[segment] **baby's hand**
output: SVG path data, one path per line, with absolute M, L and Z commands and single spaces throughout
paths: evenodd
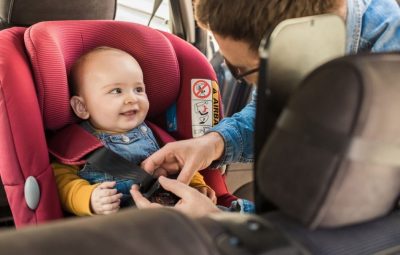
M 103 182 L 94 189 L 91 195 L 90 201 L 91 209 L 94 214 L 109 214 L 114 213 L 118 211 L 120 207 L 120 199 L 122 196 L 121 192 L 117 194 L 117 190 L 114 187 L 116 183 L 114 182 Z
M 199 186 L 197 187 L 193 187 L 196 189 L 201 193 L 209 198 L 210 198 L 211 202 L 212 201 L 215 205 L 217 201 L 216 195 L 214 190 L 207 186 Z

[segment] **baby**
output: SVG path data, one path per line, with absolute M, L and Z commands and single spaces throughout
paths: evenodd
M 76 115 L 84 121 L 80 125 L 99 139 L 106 147 L 124 158 L 137 165 L 160 148 L 151 130 L 144 122 L 149 109 L 149 103 L 146 93 L 142 70 L 137 61 L 128 53 L 118 49 L 107 47 L 98 47 L 80 57 L 72 68 L 71 73 L 72 91 L 73 95 L 70 100 L 71 107 Z M 98 214 L 106 214 L 118 211 L 120 207 L 131 205 L 132 201 L 130 193 L 131 186 L 139 180 L 117 178 L 107 173 L 97 171 L 87 164 L 77 172 L 79 176 L 95 186 L 90 195 L 90 205 L 91 213 Z M 189 184 L 216 202 L 215 192 L 206 185 L 201 175 L 197 172 Z M 84 199 L 88 196 L 80 196 L 78 192 L 73 199 Z M 75 203 L 66 198 L 62 203 Z M 69 186 L 64 184 L 58 188 L 63 190 Z M 72 205 L 64 205 L 64 208 L 72 208 Z M 88 214 L 85 212 L 72 212 L 78 214 Z

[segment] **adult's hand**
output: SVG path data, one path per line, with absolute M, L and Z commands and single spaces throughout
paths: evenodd
M 196 171 L 204 169 L 210 165 L 212 161 L 220 158 L 224 150 L 224 142 L 222 137 L 216 132 L 212 132 L 208 134 L 197 138 L 180 141 L 166 144 L 165 146 L 150 156 L 141 164 L 142 168 L 148 172 L 157 176 L 168 174 L 175 174 L 180 171 L 177 179 L 183 183 L 188 184 Z
M 202 186 L 200 187 L 192 187 L 194 188 L 202 194 L 206 196 L 215 204 L 217 203 L 217 199 L 216 194 L 214 190 L 207 186 Z
M 162 176 L 159 177 L 159 182 L 164 189 L 169 191 L 181 198 L 173 208 L 191 217 L 199 217 L 207 215 L 211 213 L 221 212 L 211 200 L 206 196 L 202 194 L 193 188 L 178 181 L 174 179 L 170 179 Z M 144 197 L 142 195 L 139 191 L 139 187 L 137 185 L 133 185 L 131 191 L 130 191 L 135 203 L 138 208 L 159 208 L 164 206 L 156 203 L 152 203 Z

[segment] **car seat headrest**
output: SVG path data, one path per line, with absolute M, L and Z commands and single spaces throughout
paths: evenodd
M 325 64 L 313 72 L 306 78 L 293 95 L 280 117 L 270 138 L 262 149 L 256 167 L 256 180 L 258 189 L 265 198 L 273 203 L 284 212 L 308 225 L 312 228 L 341 226 L 366 221 L 384 215 L 394 208 L 400 193 L 400 121 L 398 117 L 400 106 L 400 87 L 398 83 L 400 79 L 400 54 L 386 54 L 351 56 L 338 59 Z
M 52 0 L 40 1 L 40 3 L 34 0 L 2 0 L 0 3 L 0 19 L 8 26 L 28 26 L 42 21 L 57 20 L 86 20 L 109 19 L 114 19 L 116 10 L 116 0 L 111 1 L 97 0 L 84 0 L 86 1 L 74 0 L 66 1 Z
M 70 97 L 67 78 L 68 72 L 75 61 L 84 53 L 99 46 L 107 46 L 121 49 L 131 54 L 139 63 L 143 71 L 146 89 L 150 103 L 149 118 L 156 116 L 165 110 L 177 99 L 180 87 L 180 77 L 178 59 L 170 42 L 162 32 L 140 25 L 126 22 L 112 21 L 53 21 L 39 23 L 28 28 L 25 34 L 25 42 L 31 62 L 36 82 L 37 93 L 45 127 L 51 130 L 55 130 L 76 121 L 69 103 Z

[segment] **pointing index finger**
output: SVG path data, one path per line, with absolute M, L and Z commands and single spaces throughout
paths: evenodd
M 150 174 L 153 174 L 155 170 L 155 169 L 159 168 L 161 164 L 164 160 L 165 158 L 162 153 L 162 149 L 158 151 L 157 151 L 151 155 L 145 160 L 142 162 L 141 166 L 144 170 Z
M 193 190 L 192 188 L 185 184 L 179 181 L 172 179 L 167 178 L 162 176 L 159 177 L 159 182 L 164 189 L 173 193 L 179 197 L 182 198 L 188 198 Z

